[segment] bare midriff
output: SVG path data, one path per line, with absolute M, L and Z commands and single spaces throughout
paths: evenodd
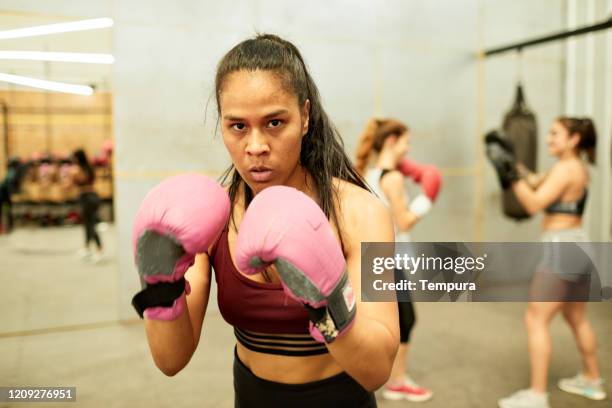
M 330 354 L 326 354 L 314 356 L 302 356 L 298 357 L 267 354 L 252 351 L 237 343 L 237 350 L 238 356 L 244 365 L 248 367 L 257 377 L 271 381 L 289 384 L 298 384 L 316 381 L 331 377 L 343 371 Z
M 578 228 L 582 227 L 582 217 L 578 215 L 568 214 L 545 214 L 543 220 L 542 226 L 544 231 L 550 231 L 571 229 Z

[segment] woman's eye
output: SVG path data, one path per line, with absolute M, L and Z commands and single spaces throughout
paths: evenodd
M 283 123 L 281 122 L 283 121 L 276 119 L 269 121 L 269 127 L 274 128 L 279 126 Z
M 236 123 L 231 126 L 232 128 L 233 129 L 239 131 L 243 131 L 246 127 L 244 123 Z

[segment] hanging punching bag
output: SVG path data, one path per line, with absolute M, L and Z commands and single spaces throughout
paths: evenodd
M 505 135 L 513 144 L 517 161 L 523 164 L 531 171 L 535 172 L 537 157 L 537 122 L 534 113 L 529 110 L 526 103 L 522 86 L 519 82 L 517 86 L 514 104 L 506 114 L 503 121 L 503 128 Z M 518 201 L 512 189 L 507 189 L 503 191 L 502 203 L 504 215 L 517 220 L 527 219 L 531 216 L 526 212 Z

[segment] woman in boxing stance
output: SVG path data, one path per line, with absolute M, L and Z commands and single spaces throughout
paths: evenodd
M 545 244 L 543 257 L 532 282 L 532 299 L 541 301 L 530 301 L 524 318 L 527 327 L 531 368 L 531 383 L 529 389 L 519 391 L 509 397 L 498 401 L 501 408 L 548 408 L 547 378 L 552 346 L 549 326 L 553 317 L 560 311 L 571 328 L 583 360 L 582 372 L 572 378 L 562 379 L 557 384 L 562 390 L 596 400 L 604 399 L 606 394 L 602 386 L 596 355 L 596 341 L 595 334 L 586 314 L 586 304 L 583 300 L 588 300 L 591 262 L 582 251 L 573 250 L 576 246 L 564 246 L 560 243 L 572 243 L 588 242 L 589 238 L 582 228 L 582 218 L 588 193 L 589 175 L 583 156 L 591 163 L 595 163 L 596 130 L 590 118 L 559 117 L 551 126 L 547 141 L 549 153 L 557 158 L 557 162 L 547 174 L 539 175 L 528 172 L 526 168 L 514 160 L 512 146 L 493 132 L 487 136 L 487 151 L 497 170 L 502 187 L 512 189 L 521 204 L 530 215 L 544 210 L 542 240 Z
M 410 132 L 406 125 L 394 119 L 370 119 L 360 139 L 356 156 L 356 167 L 365 178 L 369 185 L 386 206 L 390 207 L 395 225 L 395 242 L 410 242 L 409 230 L 424 216 L 429 212 L 440 188 L 441 178 L 439 171 L 433 165 L 421 165 L 405 156 L 409 152 Z M 413 304 L 410 300 L 400 298 L 398 302 L 400 333 L 400 344 L 389 381 L 385 384 L 382 394 L 384 398 L 394 400 L 404 399 L 415 402 L 428 401 L 432 396 L 432 391 L 419 385 L 406 374 L 406 364 L 411 332 L 416 320 Z M 405 177 L 409 177 L 421 186 L 423 192 L 409 203 L 405 185 Z M 403 271 L 395 271 L 401 276 Z
M 237 341 L 234 364 L 235 407 L 376 407 L 373 391 L 385 383 L 389 376 L 399 341 L 396 303 L 363 303 L 360 296 L 360 242 L 374 241 L 393 242 L 393 224 L 386 208 L 371 194 L 346 155 L 340 138 L 322 106 L 318 91 L 296 46 L 274 35 L 263 34 L 237 44 L 220 60 L 215 80 L 217 104 L 222 137 L 233 163 L 224 177 L 225 189 L 202 175 L 185 175 L 166 180 L 147 195 L 138 213 L 133 236 L 136 261 L 145 289 L 136 295 L 133 302 L 139 312 L 144 312 L 146 333 L 155 363 L 166 375 L 175 375 L 188 363 L 198 344 L 208 302 L 212 265 L 218 287 L 218 305 L 225 320 L 233 326 Z

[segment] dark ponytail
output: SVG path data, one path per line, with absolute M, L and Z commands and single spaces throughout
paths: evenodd
M 92 184 L 95 178 L 95 174 L 93 169 L 90 163 L 84 150 L 82 149 L 78 149 L 74 151 L 73 156 L 77 164 L 81 170 L 86 175 L 87 179 L 86 184 Z
M 344 180 L 366 189 L 366 183 L 355 169 L 345 152 L 343 142 L 337 130 L 329 118 L 322 106 L 318 90 L 310 74 L 298 49 L 291 43 L 275 35 L 269 34 L 259 34 L 255 38 L 246 40 L 233 47 L 219 62 L 215 80 L 215 92 L 218 114 L 221 114 L 220 97 L 227 75 L 239 70 L 254 71 L 258 70 L 275 72 L 283 83 L 285 88 L 297 96 L 298 102 L 302 107 L 306 100 L 310 100 L 310 108 L 308 132 L 302 139 L 301 146 L 300 163 L 313 178 L 320 205 L 326 216 L 340 228 L 339 218 L 336 213 L 334 203 L 338 202 L 338 193 L 333 184 L 334 177 Z M 244 189 L 245 208 L 253 198 L 253 192 L 242 179 L 235 167 L 231 165 L 222 176 L 222 183 L 229 184 L 229 194 L 233 209 L 241 184 Z
M 586 117 L 582 118 L 568 117 L 559 117 L 558 120 L 568 131 L 570 135 L 577 134 L 581 137 L 577 147 L 579 153 L 584 152 L 590 164 L 596 164 L 596 143 L 597 137 L 595 125 L 591 119 Z
M 578 147 L 580 149 L 586 153 L 588 160 L 591 164 L 596 164 L 596 144 L 597 136 L 595 126 L 592 120 L 588 118 L 585 118 L 581 120 L 580 128 L 581 140 Z

